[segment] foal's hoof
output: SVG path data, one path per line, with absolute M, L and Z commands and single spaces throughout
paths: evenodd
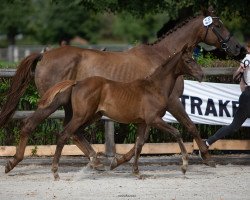
M 5 173 L 6 173 L 10 172 L 13 168 L 11 161 L 7 161 L 6 165 L 5 166 Z
M 110 170 L 111 170 L 115 169 L 118 165 L 117 159 L 118 158 L 114 157 L 111 162 L 110 166 Z
M 113 170 L 114 169 L 123 163 L 124 163 L 124 159 L 123 155 L 119 154 L 115 154 L 115 155 L 112 160 L 110 166 L 110 170 Z

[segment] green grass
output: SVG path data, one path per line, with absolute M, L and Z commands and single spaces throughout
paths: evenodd
M 6 61 L 0 60 L 0 67 L 1 69 L 12 68 L 16 68 L 17 64 L 18 63 Z

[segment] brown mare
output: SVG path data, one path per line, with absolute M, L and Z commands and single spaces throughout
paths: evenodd
M 208 11 L 204 11 L 202 15 L 197 16 L 185 21 L 166 33 L 163 37 L 152 44 L 142 44 L 123 52 L 111 52 L 85 49 L 69 46 L 65 46 L 42 53 L 33 54 L 27 57 L 21 62 L 15 75 L 12 80 L 11 87 L 8 94 L 6 103 L 2 108 L 0 118 L 0 126 L 5 125 L 14 112 L 20 99 L 32 78 L 32 74 L 35 73 L 35 81 L 39 94 L 42 95 L 51 87 L 62 80 L 79 80 L 93 76 L 101 76 L 115 81 L 128 82 L 136 79 L 145 77 L 153 72 L 156 68 L 164 63 L 165 59 L 175 52 L 180 51 L 183 46 L 187 43 L 194 48 L 200 41 L 224 49 L 229 55 L 237 56 L 241 54 L 242 47 L 229 32 L 216 15 L 211 7 Z M 202 141 L 195 124 L 191 121 L 179 99 L 183 92 L 184 85 L 183 76 L 179 76 L 170 97 L 167 109 L 193 136 L 200 149 L 207 164 L 214 165 L 206 148 Z M 79 129 L 72 139 L 88 158 L 96 157 L 96 152 L 84 138 L 81 130 Z M 20 136 L 20 143 L 15 156 L 16 162 L 20 162 L 23 158 L 24 150 L 29 136 L 29 132 Z M 71 104 L 64 105 L 65 113 L 65 119 L 64 124 L 66 125 L 72 117 L 72 111 Z M 213 16 L 213 23 L 208 26 L 203 26 L 203 19 L 207 16 Z
M 138 135 L 135 146 L 132 151 L 131 158 L 135 152 L 135 159 L 133 167 L 133 172 L 139 174 L 138 165 L 138 161 L 141 150 L 149 131 L 149 127 L 155 127 L 165 132 L 173 134 L 177 140 L 181 150 L 183 162 L 182 169 L 183 173 L 186 172 L 188 164 L 188 155 L 184 145 L 179 131 L 165 122 L 162 118 L 166 111 L 166 107 L 178 76 L 186 74 L 196 77 L 201 82 L 203 75 L 202 68 L 192 59 L 192 55 L 185 46 L 182 50 L 167 60 L 164 64 L 157 68 L 153 74 L 143 79 L 139 79 L 128 83 L 117 82 L 97 76 L 87 78 L 81 81 L 67 80 L 57 84 L 46 92 L 41 99 L 37 109 L 32 116 L 27 119 L 20 133 L 25 135 L 25 132 L 33 130 L 38 124 L 61 106 L 66 105 L 71 101 L 73 113 L 72 118 L 60 135 L 58 140 L 55 154 L 52 166 L 55 180 L 59 180 L 58 165 L 62 150 L 66 142 L 71 136 L 75 134 L 80 127 L 85 127 L 96 120 L 101 118 L 104 115 L 112 119 L 121 123 L 134 123 L 138 125 Z M 13 168 L 13 163 L 9 162 L 6 168 Z

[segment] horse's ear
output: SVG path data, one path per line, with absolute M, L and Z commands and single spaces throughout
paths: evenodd
M 208 9 L 209 15 L 210 16 L 215 16 L 216 12 L 214 8 L 212 8 L 214 7 L 210 5 Z
M 200 9 L 203 16 L 208 16 L 208 11 L 206 7 L 202 6 L 201 5 Z
M 201 6 L 201 11 L 204 16 L 215 16 L 216 13 L 212 5 L 211 4 L 208 8 L 208 9 L 203 6 Z

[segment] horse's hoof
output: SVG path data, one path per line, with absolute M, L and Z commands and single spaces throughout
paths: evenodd
M 187 170 L 187 166 L 183 166 L 185 165 L 181 166 L 181 170 L 184 175 L 185 175 L 185 174 Z
M 111 164 L 112 160 L 112 157 L 109 157 L 105 155 L 100 155 L 102 156 L 98 155 L 97 154 L 96 161 L 97 163 L 102 164 L 106 167 L 104 168 L 109 168 Z
M 146 176 L 140 173 L 139 170 L 140 169 L 136 169 L 134 170 L 133 168 L 132 173 L 136 178 L 141 179 L 141 180 L 146 179 Z
M 216 163 L 215 162 L 211 157 L 211 155 L 206 152 L 207 153 L 201 153 L 203 152 L 199 151 L 199 156 L 202 160 L 203 164 L 207 165 L 208 166 L 216 168 L 214 167 L 216 167 Z
M 112 160 L 110 166 L 110 170 L 112 170 L 119 166 L 119 165 L 123 163 L 124 159 L 123 155 L 119 154 L 115 154 L 115 155 Z
M 59 176 L 58 172 L 53 172 L 54 180 L 55 181 L 59 181 L 60 180 L 60 176 Z
M 8 161 L 5 166 L 5 173 L 6 173 L 10 172 L 13 168 L 11 161 Z
M 105 166 L 103 164 L 100 164 L 92 166 L 93 168 L 94 169 L 98 171 L 105 171 Z
M 216 168 L 216 164 L 214 160 L 210 159 L 205 159 L 207 160 L 203 160 L 203 164 L 204 164 L 211 167 Z
M 90 162 L 89 162 L 87 166 L 91 169 L 98 171 L 105 171 L 105 167 L 102 163 Z
M 90 161 L 88 165 L 89 167 L 95 170 L 100 171 L 105 171 L 105 165 L 102 163 L 101 162 L 99 159 L 100 158 L 94 157 L 93 156 L 90 160 Z
M 117 159 L 118 158 L 114 157 L 111 162 L 110 166 L 110 170 L 111 170 L 115 169 L 118 165 Z
M 137 174 L 133 174 L 135 177 L 141 180 L 147 179 L 146 178 L 146 176 L 142 174 L 138 173 Z

